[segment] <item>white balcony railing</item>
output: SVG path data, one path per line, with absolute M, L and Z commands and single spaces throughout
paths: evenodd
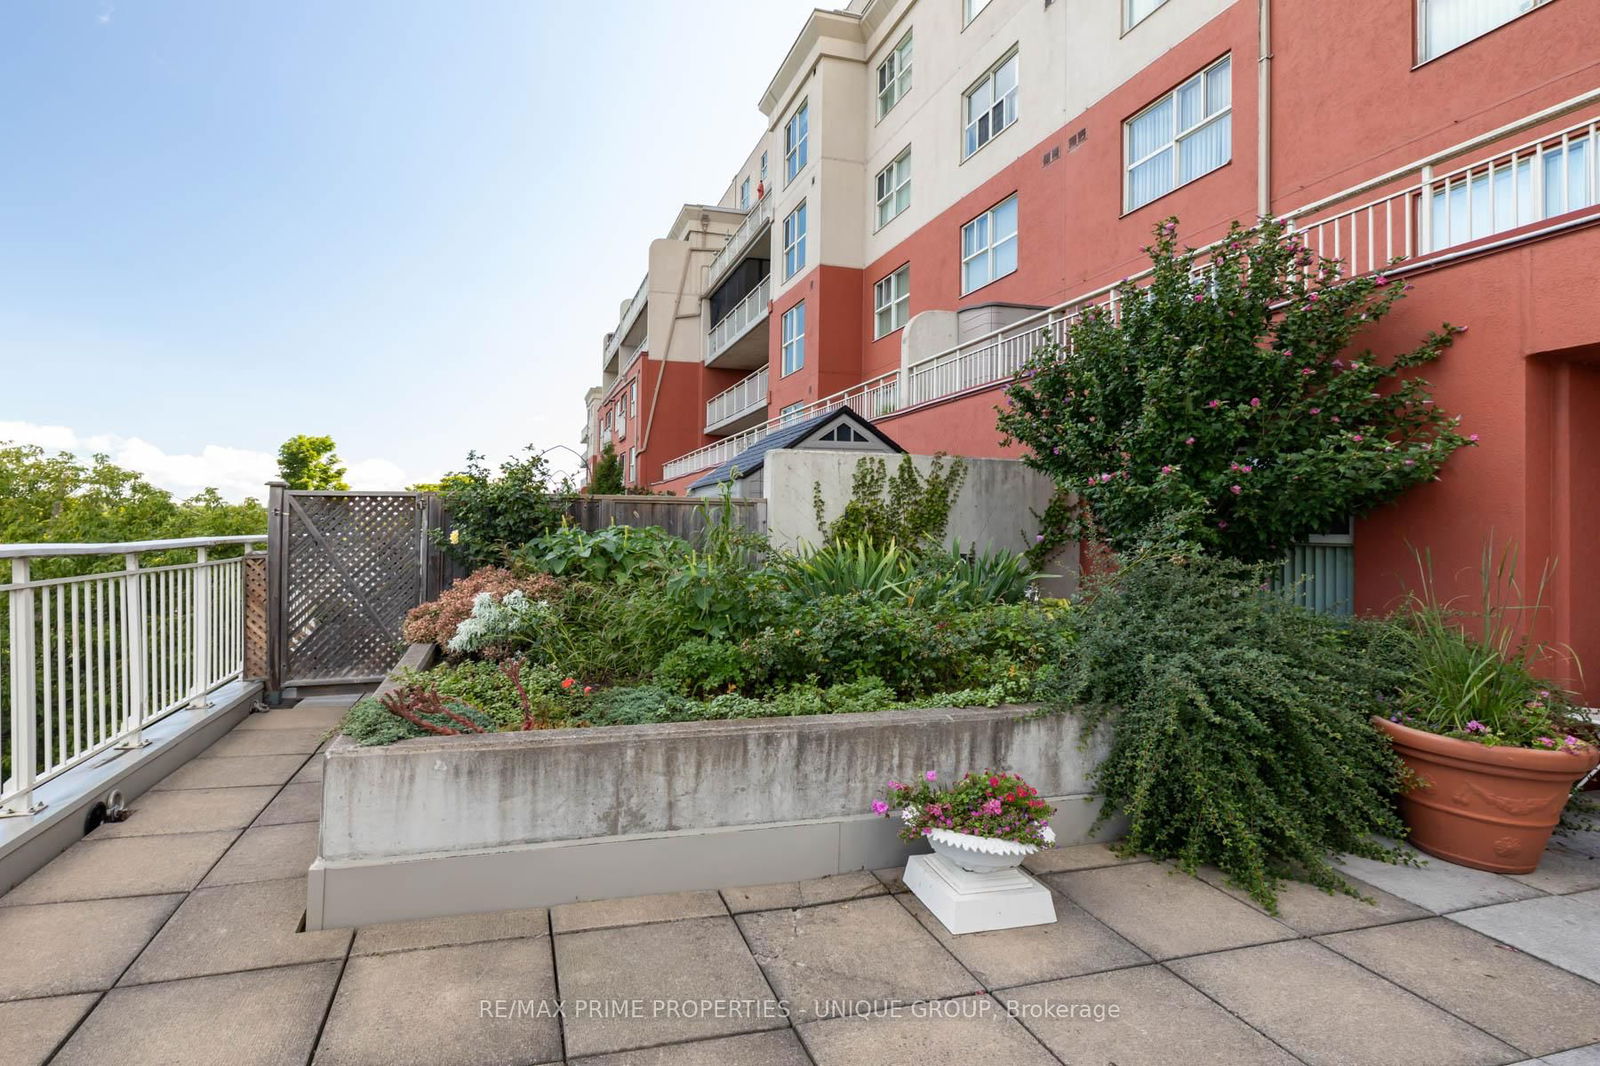
M 764 366 L 707 401 L 705 428 L 708 433 L 716 427 L 745 415 L 756 409 L 764 408 L 768 401 L 768 368 Z
M 6 634 L 9 668 L 8 715 L 0 749 L 7 770 L 0 778 L 0 816 L 27 814 L 38 808 L 32 792 L 39 785 L 111 748 L 140 748 L 142 728 L 184 707 L 206 707 L 208 694 L 242 675 L 244 654 L 244 564 L 242 558 L 210 559 L 209 549 L 266 542 L 261 535 L 102 544 L 0 545 L 0 561 L 9 560 L 10 582 L 0 586 L 7 601 Z M 36 577 L 36 562 L 68 557 L 121 557 L 122 568 L 78 576 Z M 140 564 L 151 553 L 195 555 L 193 561 L 147 566 Z
M 707 336 L 705 360 L 709 362 L 714 359 L 755 325 L 767 317 L 771 298 L 771 280 L 770 275 L 761 279 L 760 283 L 716 323 L 710 329 Z
M 742 257 L 759 231 L 772 223 L 774 198 L 769 193 L 749 209 L 745 218 L 730 236 L 722 249 L 717 252 L 708 267 L 706 291 L 711 291 L 724 273 Z
M 1600 113 L 1541 134 L 1512 149 L 1502 148 L 1459 165 L 1459 158 L 1551 124 L 1600 100 L 1598 88 L 1281 216 L 1294 236 L 1319 255 L 1340 261 L 1344 277 L 1381 270 L 1404 272 L 1494 247 L 1491 237 L 1523 228 L 1505 240 L 1534 239 L 1549 231 L 1532 229 L 1538 222 L 1600 205 Z M 1105 306 L 1115 315 L 1121 282 L 1094 290 L 1009 325 L 808 405 L 800 418 L 844 404 L 869 419 L 1009 382 L 1042 343 L 1070 344 L 1070 326 L 1092 307 Z M 777 418 L 666 462 L 663 480 L 684 476 L 723 463 L 783 423 Z M 1567 227 L 1600 220 L 1593 212 L 1558 224 Z M 1148 279 L 1148 270 L 1129 279 L 1139 285 Z
M 603 365 L 609 367 L 616 357 L 624 339 L 630 330 L 641 308 L 647 300 L 649 278 L 647 274 L 643 279 L 619 320 L 618 326 L 608 339 Z

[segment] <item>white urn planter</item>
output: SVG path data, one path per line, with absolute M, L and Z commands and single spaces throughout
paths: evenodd
M 902 879 L 908 888 L 953 935 L 1053 923 L 1056 919 L 1050 891 L 1018 867 L 1025 858 L 1039 850 L 1036 846 L 935 828 L 925 836 L 935 853 L 910 857 Z

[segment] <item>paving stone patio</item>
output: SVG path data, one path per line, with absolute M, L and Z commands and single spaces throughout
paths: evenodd
M 1536 873 L 1511 879 L 1438 863 L 1410 869 L 1351 859 L 1345 866 L 1370 903 L 1289 885 L 1273 917 L 1209 869 L 1192 879 L 1162 864 L 1117 858 L 1104 844 L 1060 849 L 1029 861 L 1057 897 L 1055 925 L 952 937 L 901 884 L 898 870 L 864 871 L 804 883 L 740 887 L 304 934 L 304 870 L 315 854 L 322 743 L 349 700 L 325 698 L 255 716 L 136 802 L 128 821 L 98 829 L 0 900 L 0 1065 L 337 1066 L 844 1066 L 1002 1060 L 1024 1066 L 1309 1064 L 1313 1066 L 1600 1066 L 1600 834 L 1556 843 Z

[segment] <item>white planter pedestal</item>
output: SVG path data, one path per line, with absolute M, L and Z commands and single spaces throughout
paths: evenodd
M 978 873 L 964 870 L 940 855 L 921 854 L 909 858 L 903 876 L 904 883 L 953 935 L 1046 924 L 1056 920 L 1050 891 L 1022 870 L 1014 868 Z

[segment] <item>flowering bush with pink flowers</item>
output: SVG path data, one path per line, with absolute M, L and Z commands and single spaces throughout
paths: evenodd
M 1071 328 L 1068 346 L 1041 347 L 1009 388 L 998 428 L 1031 450 L 1027 462 L 1051 476 L 1084 505 L 1057 535 L 1090 535 L 1128 551 L 1159 518 L 1181 515 L 1188 540 L 1200 548 L 1249 563 L 1281 559 L 1294 543 L 1339 525 L 1436 476 L 1451 453 L 1477 439 L 1457 432 L 1457 419 L 1433 406 L 1428 383 L 1412 372 L 1439 358 L 1462 330 L 1446 324 L 1411 348 L 1384 359 L 1356 347 L 1361 332 L 1387 315 L 1409 286 L 1380 273 L 1351 279 L 1275 222 L 1232 230 L 1204 259 L 1178 245 L 1175 218 L 1156 227 L 1149 284 L 1124 283 L 1116 295 L 1116 313 L 1092 308 Z
M 902 820 L 900 838 L 912 842 L 936 829 L 1005 840 L 1043 848 L 1053 846 L 1056 837 L 1048 821 L 1055 811 L 1020 776 L 987 770 L 982 773 L 969 773 L 951 787 L 938 785 L 936 772 L 929 770 L 916 783 L 888 782 L 887 798 L 873 801 L 873 813 Z

